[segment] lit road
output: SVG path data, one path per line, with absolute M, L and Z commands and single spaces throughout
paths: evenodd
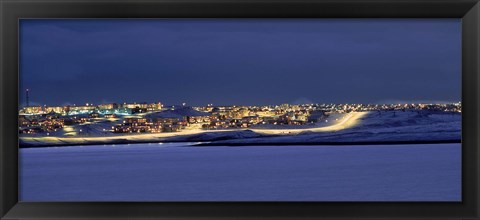
M 307 131 L 318 132 L 327 132 L 336 131 L 348 128 L 355 126 L 358 122 L 358 120 L 368 113 L 369 112 L 351 112 L 346 115 L 337 123 L 329 126 L 312 128 L 298 129 L 249 129 L 251 130 L 258 133 L 267 134 L 294 134 Z
M 39 144 L 46 145 L 50 144 L 54 145 L 59 144 L 79 144 L 91 142 L 97 143 L 102 142 L 107 144 L 116 142 L 117 141 L 133 141 L 131 142 L 140 141 L 158 141 L 162 138 L 175 137 L 213 132 L 228 132 L 244 130 L 250 130 L 260 134 L 274 134 L 279 135 L 286 134 L 284 135 L 295 134 L 306 131 L 317 132 L 329 132 L 341 130 L 353 127 L 358 123 L 359 119 L 369 113 L 367 112 L 352 112 L 347 114 L 336 123 L 332 125 L 321 127 L 298 129 L 254 129 L 250 128 L 238 129 L 209 130 L 197 129 L 186 129 L 179 132 L 174 132 L 138 134 L 130 134 L 111 136 L 83 137 L 56 137 L 52 136 L 44 137 L 20 137 L 20 139 L 26 143 L 33 144 Z

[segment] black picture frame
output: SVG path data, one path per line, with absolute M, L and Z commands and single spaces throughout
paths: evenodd
M 478 0 L 286 0 L 96 0 L 0 0 L 0 28 L 1 34 L 0 53 L 0 85 L 0 218 L 5 219 L 94 219 L 102 218 L 129 219 L 151 218 L 160 219 L 186 218 L 225 219 L 241 218 L 260 219 L 268 218 L 307 219 L 479 219 L 480 207 L 479 199 L 480 191 L 479 159 L 480 133 L 480 4 Z M 180 202 L 87 202 L 83 203 L 71 202 L 66 203 L 54 202 L 18 202 L 18 195 L 18 21 L 22 18 L 165 18 L 175 18 L 462 18 L 462 202 L 274 202 L 210 202 L 206 203 Z

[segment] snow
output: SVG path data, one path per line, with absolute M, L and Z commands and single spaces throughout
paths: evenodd
M 185 143 L 171 143 L 167 144 L 147 144 L 30 148 L 20 149 L 20 201 L 27 201 L 461 201 L 461 144 L 328 146 L 274 146 L 222 147 L 191 147 Z
M 308 143 L 331 142 L 363 142 L 404 141 L 461 141 L 461 114 L 435 111 L 382 111 L 380 112 L 370 112 L 364 117 L 359 119 L 359 123 L 351 128 L 333 132 L 304 132 L 298 135 L 288 135 L 264 137 L 255 137 L 247 139 L 236 139 L 215 141 L 215 144 L 233 144 L 278 143 Z
M 307 143 L 358 142 L 380 142 L 425 141 L 461 141 L 461 113 L 456 113 L 424 110 L 420 111 L 408 110 L 406 111 L 372 111 L 359 118 L 352 126 L 345 129 L 318 132 L 304 131 L 298 134 L 289 133 L 299 126 L 280 126 L 276 128 L 285 130 L 284 134 L 274 134 L 262 133 L 263 129 L 272 129 L 272 125 L 258 126 L 251 128 L 239 130 L 232 129 L 216 130 L 201 130 L 195 131 L 187 129 L 175 133 L 140 134 L 134 137 L 130 134 L 116 134 L 102 131 L 107 130 L 120 121 L 105 121 L 84 125 L 76 125 L 72 126 L 75 131 L 83 130 L 81 134 L 77 132 L 82 140 L 65 138 L 64 129 L 50 135 L 50 137 L 61 137 L 57 140 L 53 138 L 46 139 L 41 137 L 37 138 L 20 138 L 21 146 L 47 146 L 67 144 L 131 143 L 138 142 L 156 142 L 160 141 L 167 142 L 210 141 L 217 145 L 240 144 L 250 145 L 254 144 Z M 341 121 L 344 114 L 335 114 L 328 118 L 328 122 L 317 123 L 313 126 L 305 126 L 306 129 L 326 128 L 326 126 L 335 126 L 335 122 Z M 208 114 L 203 112 L 196 111 L 190 108 L 174 109 L 176 115 Z M 162 111 L 157 114 L 169 114 L 173 112 Z M 87 138 L 90 137 L 107 137 L 103 139 L 99 138 Z M 23 133 L 21 137 L 29 137 Z M 108 137 L 119 137 L 117 139 Z

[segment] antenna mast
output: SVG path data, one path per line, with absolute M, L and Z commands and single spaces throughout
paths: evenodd
M 26 107 L 29 107 L 29 89 L 26 89 Z

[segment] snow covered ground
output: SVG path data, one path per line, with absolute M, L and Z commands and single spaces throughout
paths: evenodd
M 381 112 L 371 112 L 358 119 L 358 123 L 350 128 L 331 132 L 303 132 L 297 135 L 285 135 L 265 137 L 255 137 L 247 139 L 237 139 L 223 140 L 212 142 L 216 145 L 229 144 L 253 144 L 268 143 L 272 144 L 289 143 L 322 143 L 329 142 L 333 143 L 338 142 L 390 142 L 441 141 L 461 141 L 461 114 L 457 113 L 452 113 L 432 111 L 383 111 Z
M 424 110 L 420 111 L 406 110 L 408 111 L 383 111 L 361 112 L 333 116 L 328 123 L 320 123 L 317 127 L 307 126 L 303 130 L 296 127 L 289 128 L 281 127 L 277 129 L 260 127 L 237 130 L 212 130 L 188 129 L 180 132 L 166 133 L 134 134 L 113 135 L 102 131 L 116 122 L 104 122 L 91 125 L 76 126 L 76 130 L 82 129 L 83 134 L 76 137 L 51 136 L 47 137 L 30 137 L 24 136 L 20 138 L 21 146 L 50 146 L 57 145 L 129 143 L 154 142 L 173 142 L 208 141 L 216 145 L 235 145 L 298 143 L 298 144 L 352 142 L 425 142 L 434 141 L 461 142 L 461 113 L 456 113 Z
M 461 201 L 461 144 L 395 145 L 317 146 L 285 146 L 213 147 L 191 147 L 185 143 L 171 143 L 167 144 L 143 144 L 63 147 L 31 148 L 20 149 L 20 197 L 20 201 Z M 365 122 L 364 126 L 372 126 Z

